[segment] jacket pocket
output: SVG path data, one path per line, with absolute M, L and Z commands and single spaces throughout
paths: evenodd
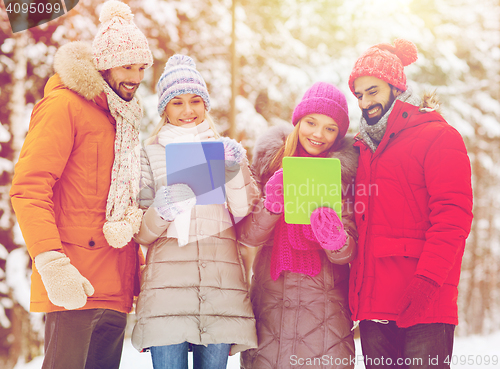
M 89 142 L 86 154 L 87 160 L 86 159 L 87 165 L 87 169 L 86 167 L 87 175 L 86 174 L 87 179 L 86 190 L 88 195 L 97 195 L 98 187 L 98 142 Z
M 424 219 L 424 215 L 421 209 L 420 210 L 419 202 L 415 196 L 414 190 L 413 190 L 408 181 L 408 176 L 406 172 L 402 166 L 401 167 L 400 172 L 401 174 L 397 176 L 402 190 L 407 203 L 410 209 L 410 212 L 415 222 L 418 223 L 422 222 Z
M 379 237 L 375 237 L 373 241 L 375 246 L 374 247 L 374 256 L 379 258 L 383 257 L 400 256 L 406 257 L 419 258 L 424 248 L 425 240 L 420 239 L 408 238 L 399 238 Z
M 66 255 L 70 258 L 71 262 L 80 273 L 83 276 L 88 279 L 96 291 L 91 298 L 97 300 L 105 300 L 112 296 L 118 296 L 132 292 L 123 290 L 125 284 L 130 291 L 132 279 L 126 276 L 132 274 L 134 270 L 129 260 L 125 258 L 132 252 L 130 244 L 121 249 L 115 249 L 111 247 L 96 249 L 88 249 L 75 244 L 63 243 L 63 248 Z

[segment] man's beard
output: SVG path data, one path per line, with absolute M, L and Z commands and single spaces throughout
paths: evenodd
M 110 70 L 105 70 L 102 75 L 104 80 L 107 82 L 110 87 L 115 93 L 118 96 L 125 101 L 130 102 L 134 97 L 137 90 L 137 88 L 132 92 L 128 91 L 124 86 L 123 88 L 123 84 L 138 86 L 139 84 L 128 83 L 124 82 L 116 82 L 116 80 L 111 77 L 111 73 Z
M 362 115 L 365 120 L 366 120 L 367 124 L 371 126 L 374 125 L 379 122 L 379 121 L 387 112 L 395 101 L 396 97 L 392 88 L 391 89 L 389 99 L 386 105 L 384 106 L 380 103 L 374 106 L 372 106 L 368 109 L 363 109 L 362 111 Z M 379 105 L 381 111 L 380 115 L 376 116 L 377 117 L 369 118 L 368 115 L 368 111 L 371 110 Z

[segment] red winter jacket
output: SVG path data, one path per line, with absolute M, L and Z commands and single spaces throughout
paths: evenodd
M 426 315 L 419 323 L 441 323 L 458 324 L 457 304 L 458 284 L 465 241 L 470 231 L 472 212 L 471 166 L 462 137 L 436 112 L 420 112 L 418 107 L 397 100 L 389 117 L 387 131 L 374 154 L 361 139 L 354 144 L 361 149 L 356 180 L 356 222 L 359 234 L 358 253 L 352 264 L 350 279 L 350 306 L 353 320 L 377 319 L 384 320 L 396 320 L 398 303 L 413 276 L 417 274 L 430 278 L 439 284 L 440 288 Z

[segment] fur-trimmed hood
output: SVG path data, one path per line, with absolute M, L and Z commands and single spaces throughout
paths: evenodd
M 432 91 L 434 92 L 426 92 L 423 94 L 422 101 L 419 107 L 420 112 L 421 111 L 428 111 L 426 112 L 435 111 L 441 115 L 439 98 L 437 96 L 436 91 Z
M 56 53 L 54 59 L 54 69 L 61 80 L 53 79 L 48 83 L 45 89 L 45 95 L 53 89 L 65 87 L 73 91 L 89 101 L 93 100 L 103 92 L 103 88 L 105 81 L 93 63 L 93 56 L 91 44 L 86 42 L 76 41 L 63 45 Z
M 290 124 L 281 124 L 271 128 L 262 135 L 257 141 L 253 151 L 253 158 L 252 171 L 257 181 L 262 188 L 269 178 L 269 175 L 263 177 L 266 171 L 275 155 L 285 142 L 288 136 L 292 131 L 294 127 Z M 353 146 L 355 141 L 353 136 L 347 135 L 342 138 L 340 147 L 334 151 L 330 151 L 327 157 L 334 158 L 338 158 L 341 162 L 341 171 L 342 181 L 346 183 L 352 183 L 355 178 L 358 162 L 359 150 Z

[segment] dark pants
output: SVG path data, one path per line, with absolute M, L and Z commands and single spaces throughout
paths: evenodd
M 45 355 L 42 369 L 108 369 L 119 368 L 127 319 L 126 314 L 106 309 L 90 309 L 88 310 L 72 310 L 47 313 L 45 327 Z
M 385 324 L 366 320 L 360 322 L 360 335 L 365 367 L 369 369 L 394 368 L 445 369 L 450 368 L 449 363 L 451 359 L 455 326 L 450 324 L 439 323 L 427 324 L 420 324 L 407 328 L 398 328 L 393 320 Z

